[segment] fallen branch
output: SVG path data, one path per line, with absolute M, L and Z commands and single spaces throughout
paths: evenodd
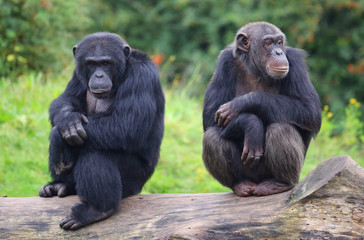
M 325 161 L 309 174 L 292 191 L 265 197 L 256 197 L 240 198 L 231 193 L 175 194 L 154 194 L 138 195 L 124 199 L 118 212 L 108 219 L 91 225 L 76 231 L 64 231 L 58 225 L 61 219 L 69 213 L 72 205 L 79 201 L 76 196 L 61 198 L 41 198 L 37 197 L 19 198 L 12 198 L 6 197 L 0 198 L 0 239 L 51 239 L 60 238 L 71 239 L 78 238 L 127 239 L 313 239 L 332 239 L 340 237 L 358 239 L 364 237 L 364 170 L 348 156 L 338 156 Z

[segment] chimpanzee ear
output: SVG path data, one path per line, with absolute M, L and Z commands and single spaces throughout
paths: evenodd
M 74 57 L 75 57 L 77 50 L 77 45 L 73 46 L 73 49 L 72 49 Z
M 242 51 L 247 52 L 249 51 L 250 44 L 250 40 L 247 34 L 245 33 L 239 33 L 236 38 L 236 47 Z
M 123 47 L 123 51 L 126 59 L 128 59 L 129 58 L 131 53 L 131 49 L 130 46 L 126 45 Z

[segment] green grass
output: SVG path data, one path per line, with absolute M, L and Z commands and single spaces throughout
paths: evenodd
M 0 197 L 5 195 L 12 197 L 37 196 L 39 188 L 50 179 L 48 172 L 48 137 L 50 129 L 48 118 L 48 107 L 51 101 L 63 91 L 69 79 L 69 74 L 64 74 L 54 79 L 49 78 L 45 80 L 41 74 L 31 74 L 19 79 L 14 83 L 4 79 L 0 80 Z M 143 193 L 189 193 L 230 191 L 223 187 L 206 172 L 201 159 L 202 143 L 202 101 L 188 97 L 185 91 L 178 87 L 171 89 L 165 90 L 166 100 L 165 131 L 159 163 L 154 174 L 144 187 Z M 327 115 L 327 111 L 323 113 L 324 119 L 322 129 L 316 140 L 312 142 L 306 160 L 302 173 L 302 177 L 317 166 L 321 162 L 333 156 L 347 154 L 364 167 L 363 147 L 360 142 L 364 139 L 362 131 L 363 123 L 358 120 L 358 109 L 354 106 L 349 104 L 347 108 L 347 120 L 340 125 L 342 131 L 334 136 L 332 134 L 338 126 Z

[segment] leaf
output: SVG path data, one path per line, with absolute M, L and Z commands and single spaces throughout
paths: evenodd
M 12 62 L 15 61 L 16 58 L 14 54 L 9 54 L 6 59 L 7 59 L 8 62 Z

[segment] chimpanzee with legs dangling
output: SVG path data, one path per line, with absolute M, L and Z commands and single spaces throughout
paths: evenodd
M 50 117 L 52 128 L 50 135 L 49 158 L 49 167 L 53 181 L 40 188 L 39 195 L 43 197 L 57 196 L 62 197 L 73 194 L 77 194 L 82 202 L 72 207 L 71 215 L 62 220 L 60 226 L 64 229 L 74 230 L 89 224 L 106 218 L 116 211 L 121 199 L 140 192 L 143 186 L 153 173 L 159 157 L 160 147 L 164 130 L 164 95 L 160 83 L 158 69 L 145 54 L 132 48 L 119 35 L 107 33 L 96 33 L 87 36 L 77 45 L 73 49 L 74 56 L 77 64 L 74 74 L 63 93 L 53 101 L 50 107 Z

